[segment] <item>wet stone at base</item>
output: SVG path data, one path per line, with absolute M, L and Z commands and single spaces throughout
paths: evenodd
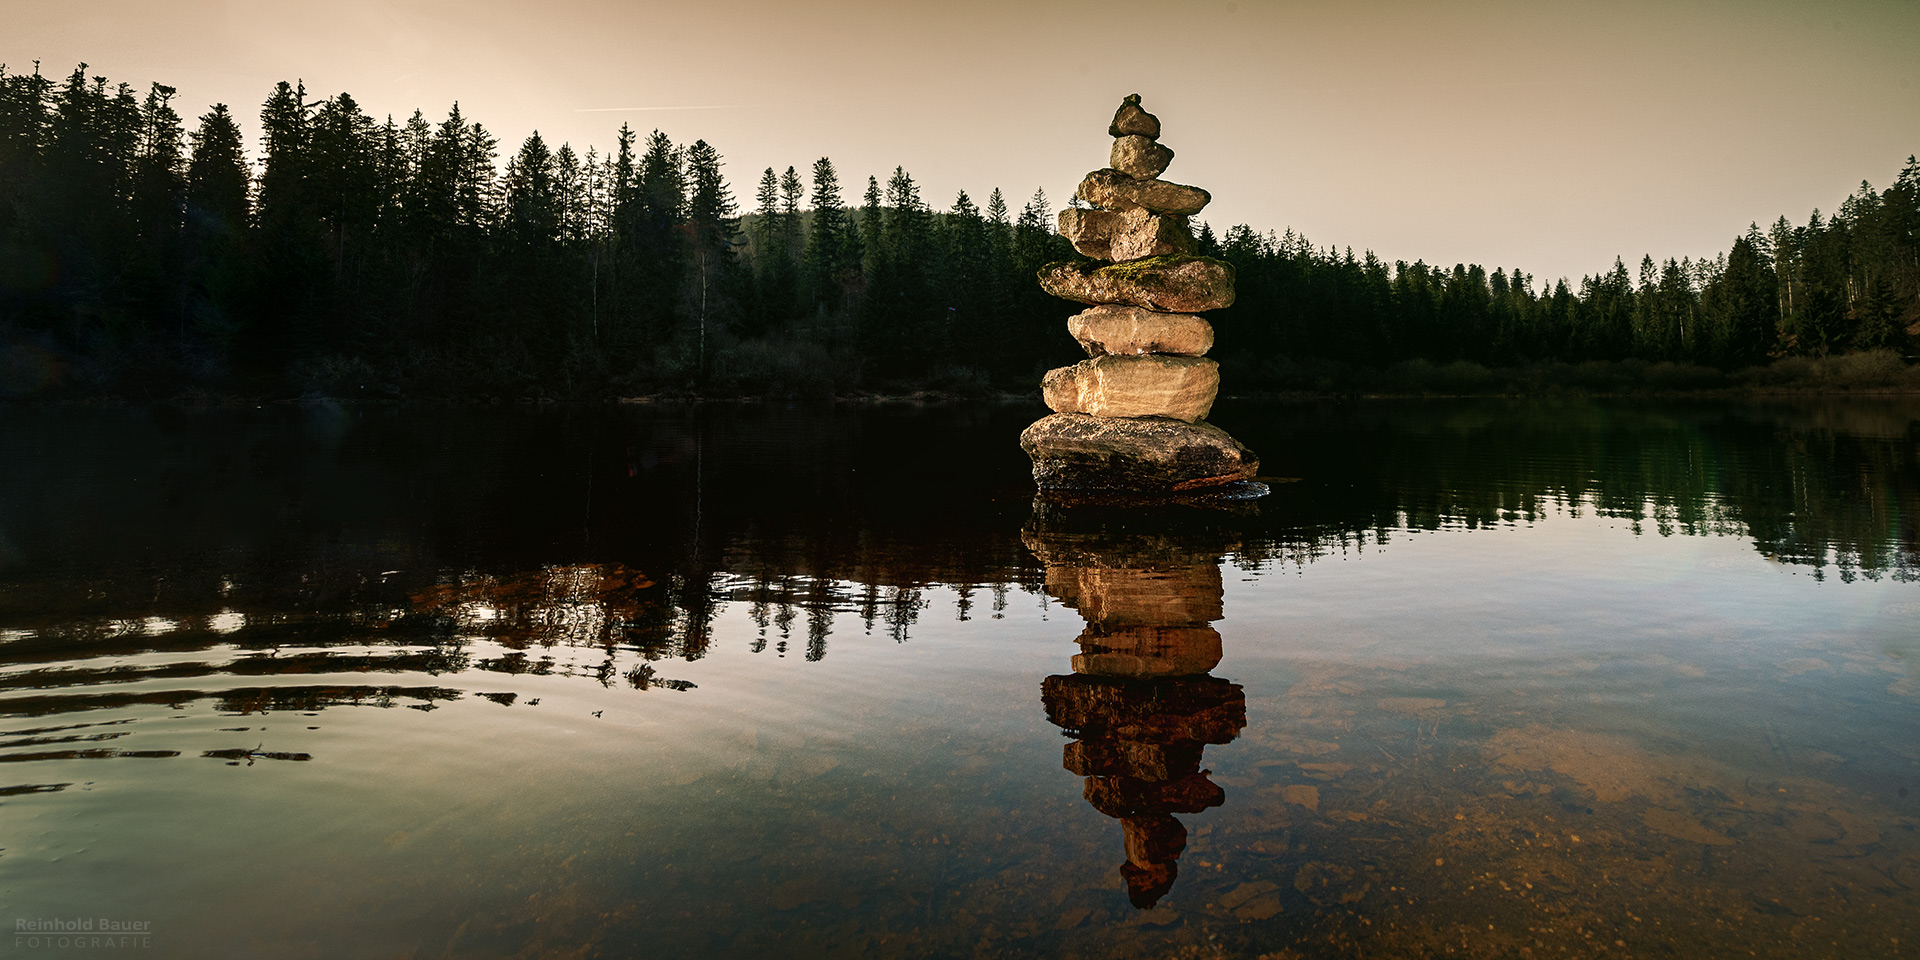
M 1253 453 L 1218 427 L 1205 422 L 1190 423 L 1164 418 L 1102 418 L 1081 414 L 1054 414 L 1031 425 L 1022 433 L 1021 446 L 1033 458 L 1035 481 L 1044 489 L 1175 493 L 1217 487 L 1254 479 L 1260 466 Z

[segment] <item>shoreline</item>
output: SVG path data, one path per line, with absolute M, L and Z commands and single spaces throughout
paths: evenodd
M 1037 390 L 1030 393 L 953 394 L 935 391 L 863 392 L 827 398 L 805 398 L 735 395 L 656 394 L 594 398 L 411 396 L 365 397 L 313 394 L 298 396 L 259 396 L 189 392 L 160 397 L 137 398 L 119 394 L 55 397 L 0 397 L 0 408 L 169 406 L 191 408 L 224 408 L 308 405 L 466 407 L 722 406 L 851 407 L 902 405 L 945 406 L 976 404 L 999 406 L 1030 405 L 1037 410 L 1046 410 Z M 1695 389 L 1589 390 L 1557 386 L 1539 390 L 1437 391 L 1295 390 L 1249 391 L 1222 395 L 1217 402 L 1294 403 L 1389 401 L 1514 400 L 1613 400 L 1738 401 L 1920 398 L 1920 386 L 1852 387 L 1810 384 L 1760 387 L 1742 386 Z

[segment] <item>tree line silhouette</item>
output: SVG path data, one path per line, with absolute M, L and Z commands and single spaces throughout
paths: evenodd
M 0 395 L 200 390 L 359 396 L 580 397 L 662 393 L 820 397 L 855 391 L 1023 389 L 1077 353 L 1059 328 L 1072 307 L 1039 292 L 1034 270 L 1073 251 L 1052 229 L 1053 209 L 1042 189 L 1015 210 L 997 187 L 980 203 L 963 191 L 938 211 L 903 167 L 846 190 L 831 159 L 761 173 L 743 211 L 715 147 L 621 128 L 609 153 L 550 146 L 536 131 L 505 159 L 495 134 L 454 106 L 443 120 L 375 118 L 347 93 L 311 100 L 303 84 L 278 83 L 261 107 L 258 152 L 251 158 L 232 110 L 217 104 L 187 130 L 169 87 L 154 82 L 143 95 L 78 68 L 57 83 L 36 68 L 0 74 Z M 1784 357 L 1907 349 L 1920 314 L 1920 164 L 1911 156 L 1889 189 L 1863 184 L 1833 215 L 1751 228 L 1714 259 L 1652 260 L 1549 286 L 1518 269 L 1431 266 L 1316 246 L 1300 235 L 1198 225 L 1201 250 L 1235 264 L 1240 302 L 1214 315 L 1235 389 L 1294 385 L 1303 362 L 1379 369 L 1402 363 L 1512 365 L 1605 361 L 1673 362 L 1733 370 Z

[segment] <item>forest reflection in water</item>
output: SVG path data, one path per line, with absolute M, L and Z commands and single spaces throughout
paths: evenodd
M 237 901 L 284 920 L 231 949 L 325 956 L 395 949 L 460 956 L 659 952 L 1124 955 L 1692 953 L 1901 956 L 1920 881 L 1916 838 L 1916 508 L 1920 508 L 1920 409 L 1897 402 L 1763 406 L 1451 402 L 1254 406 L 1227 427 L 1264 454 L 1275 492 L 1259 502 L 1146 511 L 1034 501 L 1013 436 L 1031 411 L 1006 408 L 411 410 L 317 407 L 256 411 L 0 409 L 11 457 L 0 473 L 0 882 L 23 910 L 146 910 L 177 930 L 164 954 L 201 957 Z M 310 888 L 292 894 L 255 862 L 301 865 Z

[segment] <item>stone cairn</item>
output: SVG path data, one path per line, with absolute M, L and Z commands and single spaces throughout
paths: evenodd
M 1134 94 L 1125 98 L 1111 123 L 1111 166 L 1086 175 L 1076 194 L 1093 209 L 1068 208 L 1059 214 L 1059 229 L 1079 253 L 1094 260 L 1050 263 L 1039 272 L 1040 285 L 1050 294 L 1093 306 L 1068 320 L 1068 329 L 1091 359 L 1048 372 L 1041 384 L 1045 401 L 1055 413 L 1027 427 L 1020 442 L 1034 463 L 1034 478 L 1042 490 L 1150 493 L 1211 492 L 1225 487 L 1257 495 L 1258 462 L 1251 451 L 1206 419 L 1219 388 L 1218 365 L 1204 356 L 1213 344 L 1212 325 L 1194 313 L 1227 307 L 1234 301 L 1234 270 L 1229 263 L 1195 255 L 1196 243 L 1187 221 L 1212 199 L 1206 190 L 1158 179 L 1175 154 L 1159 142 L 1160 124 Z

